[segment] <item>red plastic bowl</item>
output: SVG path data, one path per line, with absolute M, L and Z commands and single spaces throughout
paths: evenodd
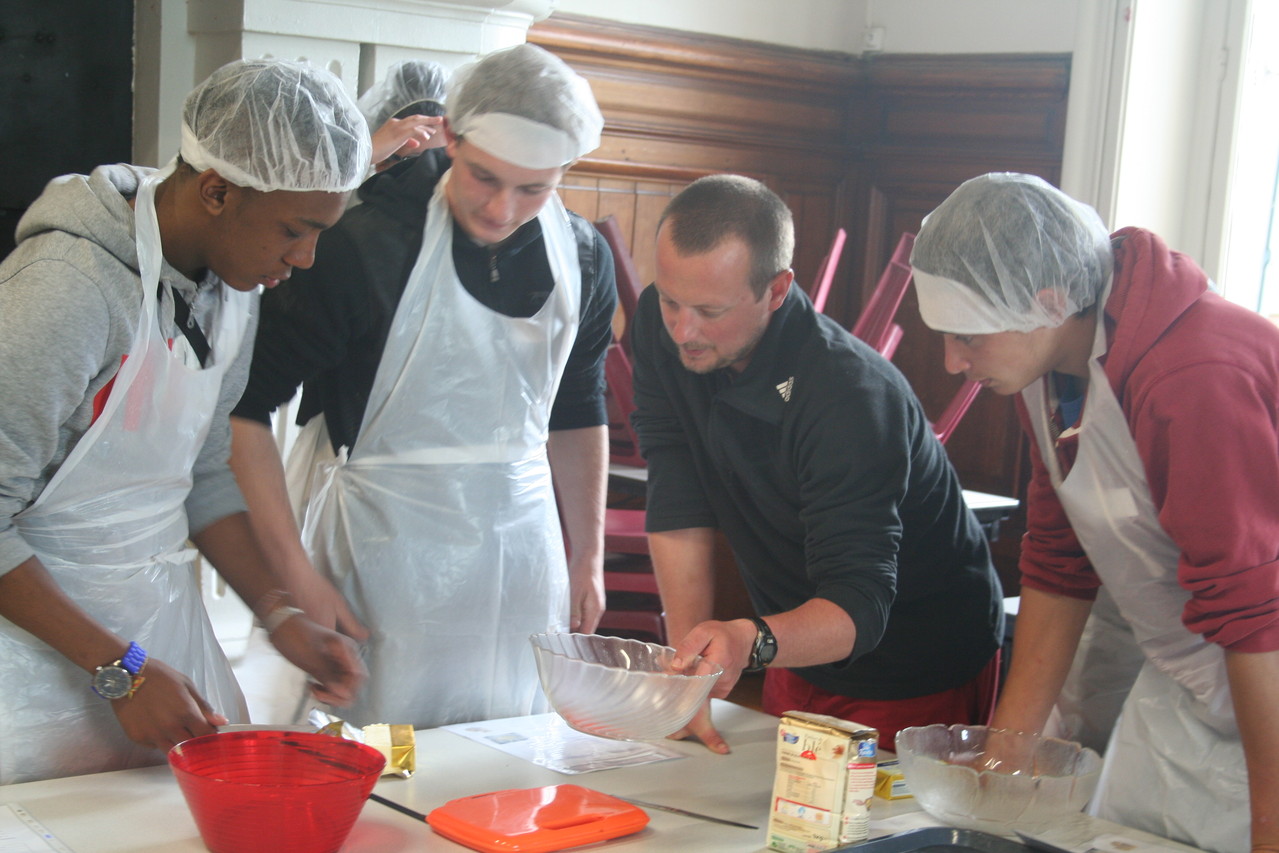
M 363 744 L 328 735 L 280 731 L 241 731 L 216 733 L 187 740 L 170 749 L 168 759 L 206 846 L 214 853 L 334 853 L 342 846 L 386 763 L 380 752 Z

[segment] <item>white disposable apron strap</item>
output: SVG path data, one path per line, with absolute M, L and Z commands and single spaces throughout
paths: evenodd
M 547 457 L 544 451 L 529 452 L 528 448 L 519 447 L 515 448 L 493 445 L 478 445 L 443 448 L 415 448 L 402 454 L 392 455 L 388 454 L 361 456 L 346 463 L 352 465 L 375 467 L 383 465 L 426 466 L 469 464 L 518 464 L 543 460 Z

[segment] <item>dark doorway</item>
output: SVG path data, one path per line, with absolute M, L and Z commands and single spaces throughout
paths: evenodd
M 73 172 L 86 173 L 99 164 L 130 161 L 132 146 L 133 0 L 8 0 L 0 6 L 0 165 L 0 258 L 6 256 L 14 246 L 14 230 L 21 215 L 52 177 Z

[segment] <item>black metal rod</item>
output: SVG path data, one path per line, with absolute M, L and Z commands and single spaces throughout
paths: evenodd
M 374 793 L 370 793 L 369 798 L 370 799 L 409 816 L 425 822 L 427 818 L 426 814 L 414 810 Z

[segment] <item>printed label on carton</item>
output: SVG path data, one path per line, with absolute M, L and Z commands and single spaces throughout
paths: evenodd
M 865 839 L 868 835 L 869 801 L 875 788 L 877 733 L 875 729 L 829 716 L 802 712 L 789 712 L 779 722 L 777 744 L 777 765 L 768 832 L 770 848 L 787 853 L 813 853 Z

